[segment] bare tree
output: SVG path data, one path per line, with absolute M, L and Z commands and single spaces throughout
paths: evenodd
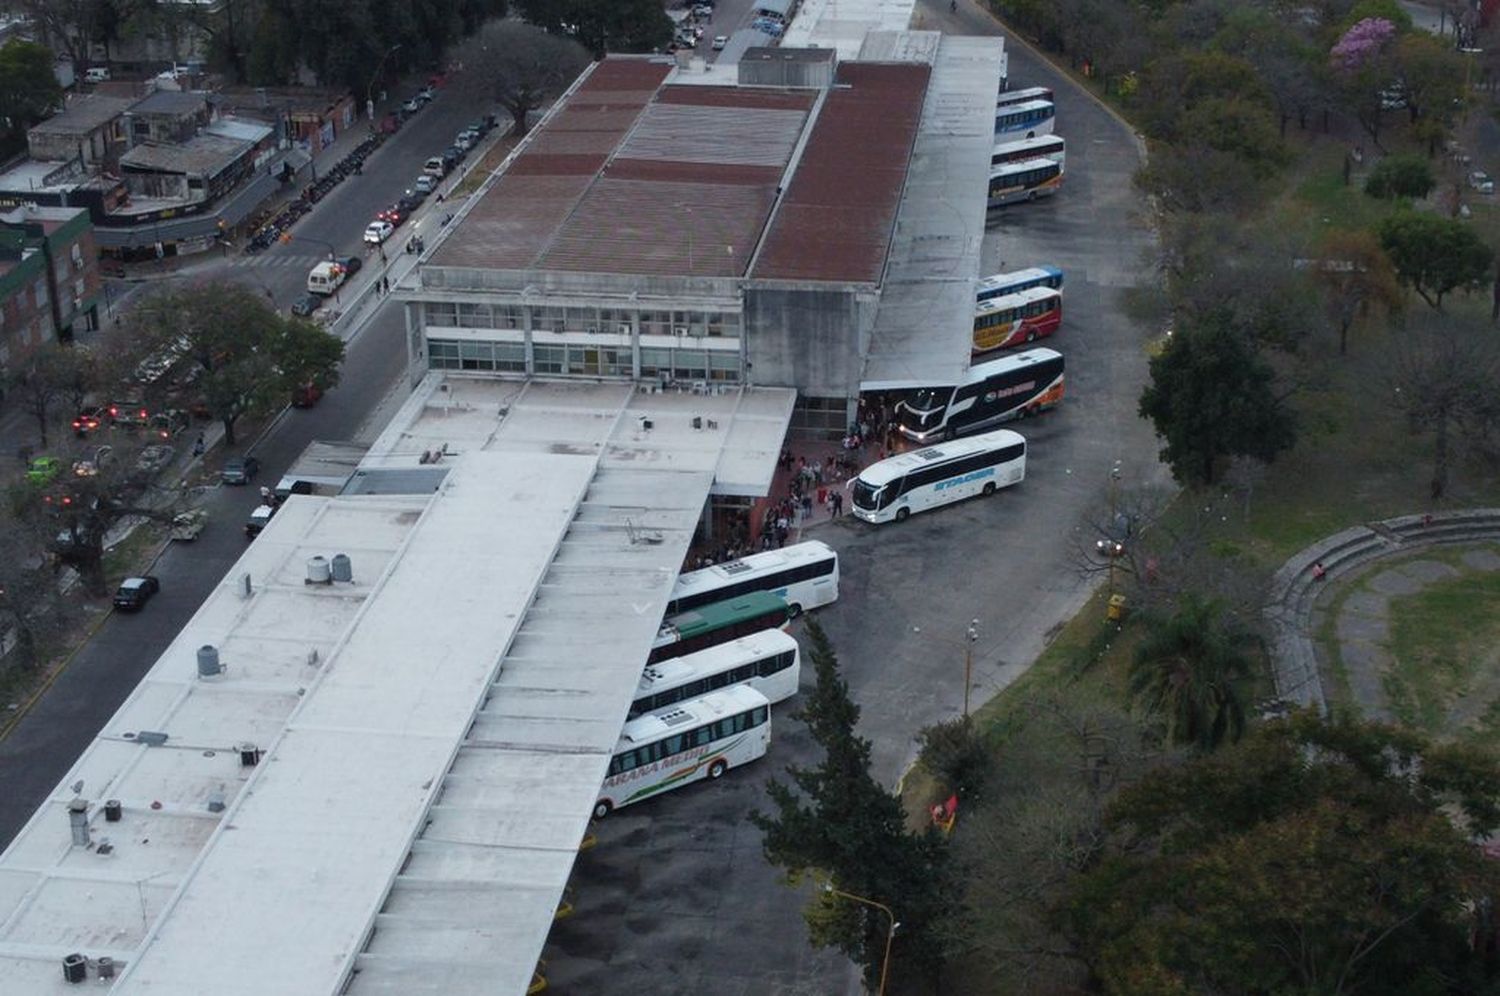
M 486 24 L 458 48 L 456 56 L 465 69 L 456 82 L 476 95 L 497 101 L 511 114 L 514 123 L 512 135 L 519 138 L 527 133 L 529 114 L 564 91 L 589 62 L 588 53 L 577 43 L 516 20 L 496 20 Z
M 1394 331 L 1385 385 L 1396 408 L 1406 414 L 1414 431 L 1429 431 L 1433 438 L 1433 463 L 1430 484 L 1431 499 L 1441 499 L 1447 491 L 1454 439 L 1482 443 L 1500 422 L 1500 398 L 1494 386 L 1500 382 L 1500 358 L 1483 331 L 1441 316 L 1422 315 L 1415 328 Z
M 38 535 L 12 521 L 0 533 L 0 657 L 6 664 L 30 669 L 44 657 L 47 643 L 60 632 L 66 617 L 66 603 L 60 592 L 57 576 L 42 552 Z

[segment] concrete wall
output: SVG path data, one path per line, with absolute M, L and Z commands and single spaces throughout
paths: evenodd
M 750 286 L 745 290 L 744 319 L 750 368 L 747 378 L 752 384 L 794 388 L 804 394 L 823 397 L 857 397 L 862 371 L 862 350 L 874 320 L 878 298 L 873 288 L 808 285 Z

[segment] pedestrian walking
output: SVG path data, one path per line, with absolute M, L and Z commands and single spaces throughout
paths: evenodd
M 205 441 L 204 437 L 200 432 L 193 446 L 192 451 L 193 457 L 201 457 L 205 451 Z
M 842 513 L 843 500 L 841 491 L 835 490 L 831 493 L 832 511 L 833 517 L 839 517 Z

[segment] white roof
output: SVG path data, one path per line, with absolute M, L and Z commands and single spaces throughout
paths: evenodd
M 911 22 L 916 0 L 804 0 L 780 44 L 787 48 L 803 47 L 836 48 L 840 60 L 853 60 L 858 56 L 868 33 L 872 31 L 905 31 Z
M 520 384 L 431 376 L 369 452 L 360 474 L 410 475 L 417 468 L 447 470 L 436 491 L 404 496 L 291 497 L 0 859 L 0 981 L 27 995 L 74 991 L 62 978 L 60 958 L 74 951 L 122 965 L 115 990 L 134 994 L 217 994 L 522 993 L 530 982 L 669 594 L 716 470 L 728 464 L 750 477 L 759 447 L 728 456 L 743 410 L 756 440 L 787 392 L 749 390 L 711 396 L 639 395 L 630 385 Z M 304 584 L 308 557 L 349 554 L 353 583 Z M 89 847 L 71 846 L 66 806 L 82 780 L 93 837 Z M 218 646 L 226 671 L 199 679 L 196 648 Z M 99 801 L 121 799 L 124 819 L 106 823 Z M 266 751 L 258 766 L 241 766 L 240 743 Z M 695 411 L 715 419 L 715 429 L 690 427 Z M 633 416 L 639 410 L 661 424 L 646 430 Z M 764 448 L 768 476 L 779 449 Z
M 887 270 L 862 381 L 862 390 L 891 390 L 960 383 L 967 369 L 972 347 L 974 295 L 986 222 L 990 155 L 994 143 L 993 98 L 998 86 L 1000 38 L 943 36 L 938 47 L 894 231 Z
M 693 595 L 705 589 L 724 585 L 744 576 L 747 572 L 779 568 L 793 564 L 808 563 L 836 555 L 831 547 L 819 540 L 809 540 L 782 548 L 748 555 L 740 559 L 680 574 L 673 588 L 671 596 L 673 600 Z

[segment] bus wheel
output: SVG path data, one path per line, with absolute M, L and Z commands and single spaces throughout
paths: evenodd
M 950 425 L 944 429 L 941 439 L 946 442 L 954 440 L 957 434 L 955 428 Z
M 1029 343 L 1035 341 L 1037 337 L 1035 330 L 1028 330 L 1025 339 L 1025 341 Z
M 710 780 L 715 780 L 721 777 L 727 771 L 728 765 L 723 759 L 717 759 L 709 765 L 707 775 Z
M 606 800 L 599 800 L 596 804 L 593 810 L 593 815 L 595 819 L 601 820 L 607 817 L 612 811 L 612 805 L 610 801 Z
M 804 611 L 800 603 L 791 603 L 788 608 L 788 616 L 792 619 L 798 618 Z
M 897 510 L 895 517 L 895 522 L 903 522 L 909 517 L 909 508 L 904 507 Z
M 1026 199 L 1029 203 L 1036 199 L 1036 190 L 1031 190 L 1027 192 Z
M 996 490 L 996 485 L 992 482 L 987 482 L 982 489 L 982 494 L 987 497 L 993 495 Z

